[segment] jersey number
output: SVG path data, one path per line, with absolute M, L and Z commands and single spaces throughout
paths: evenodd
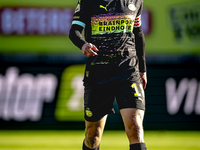
M 136 83 L 133 83 L 132 85 L 132 89 L 133 87 L 135 91 L 134 96 L 138 97 L 141 96 L 137 87 Z

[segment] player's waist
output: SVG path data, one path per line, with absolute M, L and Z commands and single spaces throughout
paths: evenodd
M 136 53 L 131 53 L 131 55 L 129 55 L 124 52 L 119 52 L 118 54 L 112 53 L 103 53 L 99 52 L 97 56 L 94 56 L 88 59 L 91 59 L 90 64 L 91 66 L 100 65 L 107 65 L 120 66 L 120 64 L 124 64 L 126 62 L 131 62 L 129 61 L 135 62 L 136 60 Z M 130 64 L 128 63 L 127 63 L 128 65 Z

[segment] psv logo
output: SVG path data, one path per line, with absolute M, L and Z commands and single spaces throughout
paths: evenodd
M 131 11 L 135 11 L 136 9 L 135 5 L 133 4 L 129 4 L 128 7 Z

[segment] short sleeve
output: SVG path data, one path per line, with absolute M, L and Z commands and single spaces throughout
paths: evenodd
M 89 17 L 89 5 L 90 7 L 88 0 L 79 0 L 74 13 L 73 22 L 72 20 L 72 25 L 74 24 L 82 26 L 84 29 L 86 25 Z
M 136 28 L 141 26 L 142 24 L 141 20 L 141 16 L 143 8 L 143 1 L 142 1 L 139 9 L 137 15 L 135 19 L 134 26 Z

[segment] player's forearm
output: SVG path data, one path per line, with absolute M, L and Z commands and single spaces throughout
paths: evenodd
M 83 38 L 81 32 L 82 34 L 83 28 L 80 26 L 76 25 L 72 25 L 69 36 L 70 40 L 75 44 L 73 45 L 76 45 L 80 50 L 84 44 L 87 43 Z
M 135 36 L 136 50 L 139 61 L 139 71 L 142 72 L 146 72 L 146 66 L 145 51 L 145 41 L 144 34 L 142 30 L 142 27 L 138 27 L 140 28 L 135 28 L 134 31 Z

